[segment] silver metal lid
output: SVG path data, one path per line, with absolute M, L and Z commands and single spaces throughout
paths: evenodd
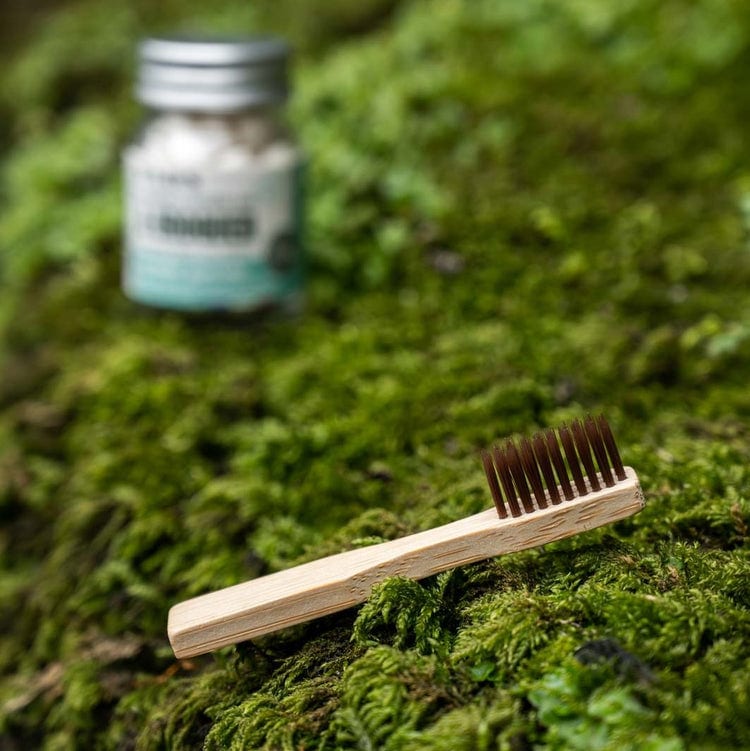
M 139 70 L 136 91 L 137 97 L 144 105 L 160 109 L 217 113 L 237 111 L 250 107 L 282 103 L 288 95 L 287 64 L 290 52 L 288 45 L 282 39 L 268 36 L 250 37 L 217 37 L 213 38 L 179 37 L 148 38 L 139 47 Z

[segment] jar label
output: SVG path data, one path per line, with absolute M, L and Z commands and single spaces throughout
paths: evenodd
M 297 159 L 287 159 L 283 165 L 246 168 L 229 171 L 186 171 L 150 168 L 135 154 L 125 154 L 126 213 L 123 288 L 130 298 L 149 305 L 184 310 L 246 310 L 274 304 L 294 304 L 301 295 L 304 273 L 301 233 L 301 162 Z

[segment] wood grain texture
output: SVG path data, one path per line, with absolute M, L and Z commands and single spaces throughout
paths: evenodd
M 500 519 L 493 509 L 426 531 L 384 543 L 342 553 L 239 584 L 182 602 L 171 608 L 168 620 L 168 635 L 177 658 L 194 656 L 348 608 L 367 599 L 374 585 L 391 576 L 400 576 L 419 579 L 453 567 L 551 542 L 613 522 L 638 512 L 645 504 L 635 471 L 626 466 L 627 478 L 613 487 L 590 493 L 586 496 L 515 517 Z

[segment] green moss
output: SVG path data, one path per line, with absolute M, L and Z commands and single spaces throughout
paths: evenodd
M 0 113 L 9 146 L 0 154 L 0 327 L 0 744 L 12 749 L 309 749 L 743 748 L 750 744 L 750 452 L 748 448 L 750 317 L 748 86 L 750 14 L 735 0 L 612 3 L 473 0 L 318 2 L 131 3 L 67 2 L 19 46 L 0 87 Z M 301 52 L 291 116 L 311 159 L 308 216 L 312 273 L 309 310 L 297 319 L 232 325 L 136 311 L 118 292 L 120 201 L 118 153 L 138 121 L 129 91 L 134 40 L 151 29 L 273 29 L 289 35 Z M 625 458 L 640 474 L 649 505 L 633 519 L 531 551 L 451 571 L 422 582 L 387 580 L 362 607 L 196 660 L 174 662 L 165 634 L 167 608 L 186 597 L 342 550 L 396 537 L 479 511 L 490 503 L 476 452 L 506 434 L 559 423 L 588 410 L 604 410 L 614 425 Z M 581 660 L 600 640 L 614 640 L 641 673 L 633 676 L 612 660 Z
M 658 713 L 644 706 L 628 687 L 605 687 L 607 682 L 601 671 L 594 671 L 575 665 L 566 665 L 546 676 L 529 691 L 529 699 L 537 710 L 539 719 L 545 728 L 543 739 L 547 747 L 557 749 L 648 749 L 668 751 L 681 751 L 685 745 L 677 737 L 663 734 L 654 725 L 658 720 Z

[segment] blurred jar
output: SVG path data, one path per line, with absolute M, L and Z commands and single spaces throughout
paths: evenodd
M 271 306 L 292 309 L 301 308 L 304 279 L 301 190 L 303 158 L 284 125 L 282 107 L 288 96 L 287 69 L 289 50 L 284 41 L 269 36 L 231 39 L 150 38 L 140 44 L 137 99 L 150 109 L 140 133 L 124 154 L 126 218 L 122 285 L 127 296 L 138 302 L 157 307 L 193 311 L 251 311 Z

